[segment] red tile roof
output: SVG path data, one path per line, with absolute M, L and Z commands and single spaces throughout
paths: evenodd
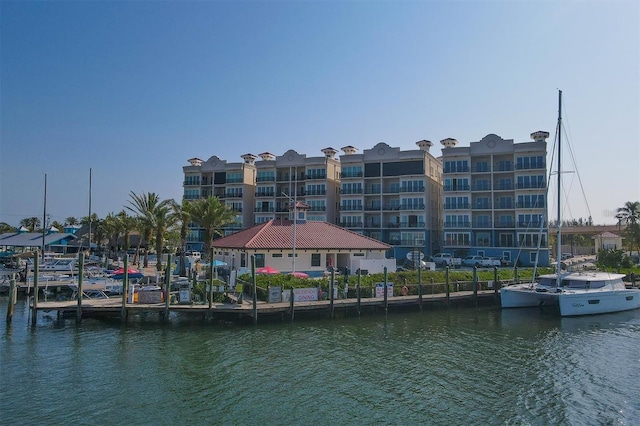
M 296 249 L 340 249 L 363 250 L 389 250 L 392 246 L 379 241 L 326 222 L 309 221 L 296 224 Z M 242 249 L 258 250 L 263 249 L 292 249 L 293 231 L 293 220 L 271 220 L 266 222 L 221 238 L 214 240 L 212 246 L 217 248 Z

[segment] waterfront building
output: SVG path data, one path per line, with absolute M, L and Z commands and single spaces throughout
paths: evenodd
M 496 256 L 523 266 L 531 266 L 538 258 L 538 265 L 549 265 L 547 205 L 547 183 L 546 140 L 549 136 L 548 132 L 539 131 L 531 134 L 532 142 L 516 143 L 511 139 L 504 139 L 492 133 L 466 147 L 457 146 L 459 141 L 450 138 L 442 140 L 442 155 L 444 188 L 444 250 L 462 258 L 467 255 Z
M 404 151 L 397 147 L 392 147 L 385 143 L 379 143 L 370 149 L 366 149 L 360 154 L 354 146 L 346 146 L 342 148 L 344 154 L 340 158 L 341 167 L 339 224 L 346 228 L 394 246 L 394 258 L 403 260 L 407 253 L 418 250 L 428 255 L 439 251 L 442 238 L 441 200 L 442 196 L 442 163 L 428 151 L 433 144 L 429 141 L 423 140 L 416 143 L 419 149 Z
M 281 156 L 276 156 L 268 152 L 259 154 L 261 160 L 256 161 L 255 165 L 257 173 L 255 183 L 256 187 L 254 205 L 255 218 L 254 223 L 259 224 L 274 219 L 286 219 L 289 215 L 289 207 L 295 200 L 310 205 L 307 220 L 336 223 L 336 209 L 340 168 L 340 162 L 334 157 L 338 151 L 330 147 L 321 150 L 324 156 L 308 157 L 293 150 L 289 150 Z
M 311 211 L 309 205 L 298 201 L 295 205 L 291 204 L 287 207 L 289 218 L 272 219 L 249 228 L 213 241 L 214 258 L 230 266 L 232 271 L 237 270 L 241 273 L 250 272 L 250 257 L 254 254 L 257 268 L 269 267 L 275 272 L 289 273 L 293 272 L 304 273 L 312 277 L 320 277 L 333 267 L 341 271 L 347 270 L 354 272 L 359 268 L 380 272 L 386 267 L 393 270 L 396 262 L 392 259 L 386 259 L 386 252 L 392 247 L 384 243 L 323 221 L 308 221 L 306 215 Z

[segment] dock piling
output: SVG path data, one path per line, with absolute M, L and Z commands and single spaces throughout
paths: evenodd
M 422 268 L 418 268 L 418 302 L 420 310 L 422 313 L 423 302 L 422 297 L 423 299 L 422 274 Z
M 165 291 L 165 302 L 164 319 L 167 320 L 169 319 L 170 292 L 171 274 L 172 274 L 171 270 L 172 264 L 172 255 L 168 253 L 167 259 L 167 263 L 165 271 L 165 277 L 164 281 Z
M 35 327 L 37 323 L 37 315 L 38 295 L 39 291 L 38 290 L 39 266 L 39 251 L 36 250 L 34 253 L 33 263 L 34 267 L 33 286 L 34 291 L 32 296 L 33 300 L 32 305 L 32 314 L 31 323 L 32 327 Z
M 386 265 L 383 269 L 383 279 L 384 285 L 383 283 L 384 305 L 385 315 L 389 314 L 388 313 L 388 305 L 387 284 L 387 269 Z
M 360 269 L 358 269 L 357 278 L 357 311 L 359 317 L 361 313 L 361 273 Z
M 334 319 L 333 318 L 334 310 L 334 286 L 335 270 L 336 269 L 332 268 L 331 273 L 331 278 L 329 286 L 329 296 L 330 302 L 329 306 L 330 318 Z
M 15 278 L 12 277 L 10 281 L 9 295 L 8 300 L 8 306 L 7 310 L 6 321 L 7 325 L 11 323 L 13 315 L 14 310 L 14 306 L 16 302 L 17 287 Z
M 76 323 L 79 324 L 82 318 L 82 298 L 83 292 L 84 258 L 84 253 L 80 251 L 79 256 L 78 284 L 78 296 L 76 314 Z
M 449 276 L 450 268 L 451 267 L 447 266 L 445 272 L 445 280 L 446 298 L 446 302 L 448 308 L 450 305 L 450 280 Z

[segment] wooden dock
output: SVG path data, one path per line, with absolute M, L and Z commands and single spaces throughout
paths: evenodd
M 216 318 L 236 320 L 251 319 L 256 323 L 259 318 L 277 318 L 293 320 L 295 315 L 322 317 L 332 317 L 339 312 L 343 316 L 349 313 L 355 316 L 363 312 L 378 312 L 414 310 L 428 308 L 454 306 L 458 305 L 473 306 L 479 304 L 494 304 L 498 299 L 498 293 L 494 290 L 479 290 L 475 291 L 459 291 L 450 293 L 417 295 L 365 298 L 333 299 L 291 303 L 290 301 L 278 303 L 268 303 L 260 300 L 255 305 L 245 297 L 244 303 L 226 303 L 198 304 L 134 303 L 123 303 L 121 298 L 117 297 L 105 299 L 83 299 L 81 306 L 81 317 L 119 317 L 125 320 L 128 316 L 145 313 L 156 313 L 165 318 L 173 313 L 199 315 L 206 319 Z M 78 300 L 70 301 L 40 301 L 37 305 L 36 311 L 55 312 L 60 316 L 78 316 Z

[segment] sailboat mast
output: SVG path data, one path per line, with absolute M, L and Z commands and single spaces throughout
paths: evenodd
M 44 195 L 43 214 L 42 235 L 42 258 L 44 262 L 45 246 L 46 224 L 46 212 L 47 190 L 47 175 L 45 172 L 44 179 Z
M 91 218 L 92 212 L 91 213 L 92 203 L 92 196 L 91 198 L 92 190 L 92 170 L 90 167 L 89 172 L 89 216 L 88 221 L 89 225 L 88 238 L 88 245 L 89 255 L 91 255 L 91 240 L 92 216 Z
M 557 123 L 558 131 L 558 154 L 557 159 L 558 163 L 557 170 L 557 252 L 556 256 L 557 266 L 557 279 L 556 286 L 560 287 L 561 278 L 560 280 L 561 266 L 561 229 L 562 225 L 561 212 L 561 145 L 562 123 L 562 111 L 561 107 L 562 103 L 562 91 L 559 89 L 558 112 L 558 125 Z

